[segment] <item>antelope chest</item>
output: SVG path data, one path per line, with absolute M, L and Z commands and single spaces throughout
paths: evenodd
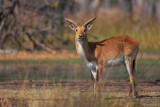
M 82 48 L 83 42 L 78 42 L 78 54 L 84 59 L 86 63 L 88 68 L 92 70 L 97 70 L 97 63 L 93 61 L 88 61 L 83 50 L 83 46 Z

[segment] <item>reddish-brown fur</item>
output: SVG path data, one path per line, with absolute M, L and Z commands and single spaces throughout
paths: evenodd
M 75 41 L 77 53 L 79 53 L 79 48 L 80 48 L 78 44 L 79 42 L 80 41 L 76 39 L 80 36 L 82 36 L 81 40 L 79 40 L 83 42 L 82 48 L 82 52 L 89 63 L 90 62 L 96 62 L 96 63 L 98 67 L 97 72 L 97 81 L 100 81 L 100 80 L 102 76 L 103 69 L 105 65 L 106 61 L 113 60 L 122 56 L 124 56 L 125 57 L 126 65 L 127 68 L 127 64 L 130 72 L 130 82 L 131 84 L 130 93 L 128 94 L 136 96 L 137 94 L 135 83 L 136 76 L 135 63 L 136 58 L 139 47 L 139 45 L 138 41 L 127 35 L 122 35 L 114 36 L 105 40 L 101 41 L 98 41 L 88 42 L 87 35 L 85 31 L 83 30 L 87 29 L 87 26 L 76 26 L 74 21 L 73 26 L 71 21 L 68 21 L 72 28 L 70 29 L 74 29 L 76 30 L 76 34 Z M 92 24 L 93 19 L 90 23 Z M 96 80 L 92 79 L 95 81 L 96 81 Z

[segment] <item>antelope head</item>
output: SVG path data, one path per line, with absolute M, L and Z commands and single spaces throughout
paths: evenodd
M 89 20 L 82 26 L 80 26 L 72 20 L 67 18 L 65 18 L 66 21 L 69 25 L 70 29 L 74 30 L 76 33 L 76 40 L 81 41 L 83 41 L 87 39 L 87 37 L 86 32 L 92 28 L 93 21 L 96 19 L 96 14 L 94 14 L 94 17 Z

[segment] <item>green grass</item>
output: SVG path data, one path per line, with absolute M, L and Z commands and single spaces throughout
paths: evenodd
M 90 72 L 85 63 L 81 58 L 72 58 L 70 59 L 17 59 L 19 60 L 12 59 L 0 60 L 0 80 L 83 80 L 90 79 Z M 139 59 L 138 62 L 138 79 L 144 79 L 155 80 L 159 78 L 160 76 L 160 60 L 148 59 Z M 128 79 L 128 74 L 126 68 L 123 66 L 119 66 L 121 67 L 110 68 L 106 68 L 105 73 L 104 71 L 102 79 L 105 80 L 115 80 Z
M 4 64 L 2 65 L 9 64 L 22 64 L 26 65 L 31 64 L 29 65 L 36 64 L 65 64 L 63 65 L 77 63 L 82 64 L 83 62 L 84 61 L 78 58 L 74 58 L 70 59 L 65 58 L 67 59 L 6 59 L 0 60 L 0 64 Z

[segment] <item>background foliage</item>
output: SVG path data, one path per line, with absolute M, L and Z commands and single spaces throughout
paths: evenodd
M 82 24 L 86 21 L 93 16 L 93 10 L 96 11 L 98 17 L 94 24 L 93 29 L 88 33 L 89 37 L 89 40 L 101 40 L 115 35 L 126 34 L 132 36 L 140 41 L 140 46 L 141 51 L 150 52 L 159 52 L 160 48 L 160 35 L 159 25 L 160 19 L 160 0 L 0 0 L 0 49 L 11 49 L 32 51 L 33 50 L 41 50 L 66 49 L 74 49 L 74 33 L 68 29 L 64 21 L 64 16 L 66 9 L 68 12 L 68 17 L 78 22 L 84 22 Z

